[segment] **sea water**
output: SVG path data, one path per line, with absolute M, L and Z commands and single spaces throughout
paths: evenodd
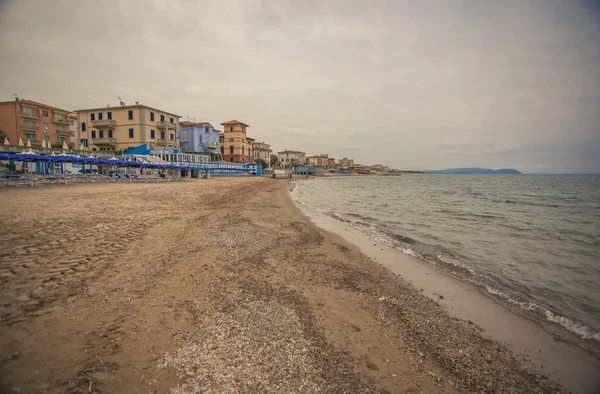
M 449 274 L 473 283 L 514 306 L 536 313 L 542 318 L 560 325 L 584 339 L 600 344 L 600 176 L 472 175 L 431 175 L 412 174 L 399 176 L 330 177 L 297 182 L 292 194 L 296 201 L 353 225 L 369 237 L 399 249 L 422 260 L 424 264 L 434 264 Z

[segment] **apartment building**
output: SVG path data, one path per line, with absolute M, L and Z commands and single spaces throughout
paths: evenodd
M 341 168 L 349 168 L 354 166 L 354 159 L 349 159 L 345 157 L 342 157 L 344 158 L 338 160 L 338 166 Z
M 247 137 L 246 132 L 247 128 L 250 126 L 236 120 L 220 123 L 224 128 L 223 132 L 220 134 L 221 154 L 225 162 L 248 163 L 254 163 L 252 145 L 254 139 Z
M 196 122 L 182 121 L 180 124 L 180 145 L 182 152 L 219 153 L 219 131 L 214 128 L 209 122 Z
M 121 106 L 76 110 L 78 125 L 76 141 L 87 148 L 96 151 L 119 151 L 144 144 L 148 144 L 160 149 L 175 149 L 179 148 L 178 134 L 179 130 L 179 115 L 137 103 L 133 105 L 125 105 L 123 102 Z
M 286 150 L 278 152 L 279 162 L 283 165 L 287 165 L 291 163 L 298 165 L 303 165 L 307 163 L 306 155 L 304 152 L 292 150 Z
M 262 142 L 253 142 L 252 145 L 253 150 L 255 159 L 261 159 L 268 163 L 268 164 L 270 168 L 270 162 L 271 158 L 272 150 L 269 144 L 264 143 L 264 141 Z
M 30 143 L 34 146 L 41 146 L 42 141 L 48 141 L 52 144 L 58 144 L 62 145 L 64 141 L 70 142 L 70 138 L 68 117 L 69 111 L 49 105 L 29 100 L 18 99 L 13 101 L 0 102 L 0 128 L 8 138 L 11 145 L 19 145 L 19 140 L 24 144 Z
M 306 159 L 308 159 L 308 163 L 313 166 L 324 167 L 328 167 L 329 165 L 329 159 L 328 154 L 322 154 L 315 156 L 311 156 Z
M 68 115 L 69 127 L 69 141 L 70 145 L 76 149 L 80 148 L 79 147 L 79 144 L 75 137 L 77 130 L 78 125 L 77 118 L 77 114 L 73 113 L 69 113 Z

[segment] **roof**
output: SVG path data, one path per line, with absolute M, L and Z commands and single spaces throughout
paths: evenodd
M 254 141 L 253 144 L 254 145 L 262 145 L 270 147 L 270 144 L 266 144 L 265 142 Z
M 241 122 L 237 120 L 233 120 L 226 122 L 220 124 L 222 125 L 231 125 L 240 124 L 247 127 L 251 127 L 250 126 Z
M 246 139 L 251 141 L 255 141 L 255 139 L 250 137 L 246 137 Z
M 304 155 L 304 152 L 292 150 L 283 150 L 285 151 L 277 152 L 281 154 L 282 153 L 303 153 Z
M 14 100 L 10 101 L 0 102 L 0 104 L 17 103 L 23 103 L 31 105 L 36 106 L 47 108 L 67 113 L 71 112 L 71 111 L 60 108 L 45 104 L 30 100 L 22 99 L 18 100 Z
M 93 111 L 97 111 L 114 109 L 135 108 L 141 107 L 149 109 L 166 114 L 179 118 L 182 116 L 162 110 L 161 110 L 141 104 L 135 104 L 133 105 L 117 106 L 107 107 L 91 108 L 87 109 L 83 109 L 72 111 L 74 112 Z
M 210 125 L 213 129 L 214 131 L 214 127 L 208 122 L 198 122 L 184 121 L 180 121 L 179 124 L 181 126 L 197 126 Z

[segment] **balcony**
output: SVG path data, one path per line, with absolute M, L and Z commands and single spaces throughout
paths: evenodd
M 175 129 L 175 124 L 171 122 L 165 121 L 161 121 L 157 122 L 157 128 L 160 129 Z
M 116 127 L 116 121 L 111 119 L 103 119 L 101 120 L 93 120 L 91 123 L 93 127 L 98 129 L 102 129 L 106 128 L 111 129 Z
M 202 143 L 202 145 L 204 148 L 211 149 L 216 149 L 217 147 L 215 142 L 206 142 Z
M 32 109 L 32 110 L 31 114 L 27 113 L 22 109 L 24 108 L 20 108 L 18 113 L 20 117 L 28 118 L 33 119 L 40 119 L 41 117 L 41 113 L 39 109 Z
M 19 129 L 23 131 L 37 131 L 38 127 L 38 123 L 34 121 L 33 125 L 28 125 L 25 123 L 20 123 L 19 125 Z
M 93 138 L 91 143 L 97 146 L 112 146 L 112 147 L 116 146 L 116 139 L 114 138 Z
M 67 115 L 66 117 L 65 115 L 62 119 L 59 119 L 55 117 L 52 118 L 52 122 L 55 123 L 66 125 L 68 125 L 69 124 Z
M 157 144 L 162 145 L 167 145 L 167 142 L 168 140 L 164 138 L 158 138 L 156 139 L 157 143 Z

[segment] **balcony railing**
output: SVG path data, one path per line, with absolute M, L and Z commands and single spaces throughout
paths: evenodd
M 158 144 L 166 145 L 168 140 L 165 138 L 159 138 L 156 140 Z
M 175 129 L 175 124 L 171 122 L 165 121 L 161 121 L 157 122 L 157 128 L 162 129 Z
M 93 138 L 91 143 L 97 146 L 115 146 L 116 144 L 116 139 L 114 138 Z
M 25 123 L 20 123 L 19 125 L 19 129 L 22 130 L 33 131 L 37 131 L 38 127 L 38 123 L 34 121 L 33 125 L 29 125 Z
M 55 117 L 52 118 L 52 122 L 62 124 L 68 125 L 69 124 L 68 119 L 65 115 L 62 119 L 59 119 Z
M 205 142 L 201 144 L 206 148 L 211 149 L 216 149 L 216 147 L 217 147 L 215 142 Z
M 34 119 L 40 119 L 41 117 L 41 113 L 39 109 L 32 109 L 31 113 L 30 114 L 24 111 L 23 108 L 20 108 L 19 111 L 19 116 Z
M 111 119 L 104 119 L 100 120 L 94 120 L 91 122 L 92 126 L 99 129 L 102 128 L 115 128 L 116 126 L 116 121 Z

